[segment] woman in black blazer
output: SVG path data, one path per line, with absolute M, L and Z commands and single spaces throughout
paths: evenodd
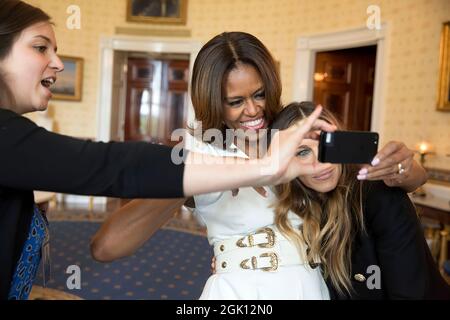
M 450 299 L 450 288 L 441 275 L 432 256 L 423 235 L 422 228 L 414 207 L 409 198 L 403 190 L 398 188 L 388 188 L 383 182 L 372 182 L 364 184 L 364 219 L 366 232 L 357 232 L 352 244 L 351 271 L 352 294 L 340 294 L 329 280 L 328 284 L 331 299 Z
M 87 195 L 133 198 L 161 198 L 189 196 L 195 194 L 232 189 L 241 186 L 259 186 L 288 181 L 304 171 L 295 158 L 296 148 L 311 129 L 333 130 L 332 126 L 317 119 L 321 108 L 307 121 L 294 129 L 280 132 L 280 144 L 265 160 L 231 164 L 224 161 L 220 165 L 214 157 L 202 156 L 207 162 L 189 162 L 193 157 L 193 153 L 185 154 L 183 159 L 179 154 L 180 150 L 173 150 L 167 147 L 145 143 L 94 143 L 52 133 L 38 127 L 21 114 L 39 110 L 45 110 L 52 95 L 49 89 L 64 66 L 56 54 L 56 40 L 49 16 L 40 9 L 16 0 L 1 0 L 0 5 L 0 299 L 27 299 L 41 256 L 41 249 L 48 237 L 46 216 L 34 205 L 33 190 L 38 190 Z M 278 165 L 272 175 L 261 175 L 262 170 L 275 161 Z
M 415 208 L 407 195 L 402 189 L 387 187 L 383 182 L 371 181 L 364 182 L 354 179 L 359 168 L 352 165 L 342 164 L 321 163 L 317 161 L 318 142 L 314 140 L 304 139 L 297 155 L 302 163 L 315 166 L 317 171 L 277 187 L 278 201 L 276 208 L 276 220 L 278 228 L 299 245 L 307 247 L 307 259 L 312 267 L 316 267 L 319 260 L 332 299 L 450 299 L 450 288 L 441 276 L 437 267 L 431 257 Z M 307 102 L 289 104 L 275 119 L 273 127 L 279 129 L 288 128 L 292 122 L 304 118 L 314 110 L 314 104 Z M 288 214 L 291 210 L 304 220 L 300 230 L 294 230 L 289 223 Z M 336 118 L 325 109 L 320 118 L 330 123 L 338 124 Z

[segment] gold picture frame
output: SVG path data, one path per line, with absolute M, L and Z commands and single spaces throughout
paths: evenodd
M 187 18 L 187 0 L 127 0 L 127 21 L 134 22 L 161 24 L 174 24 L 185 25 Z
M 57 80 L 51 89 L 53 95 L 52 99 L 58 100 L 81 101 L 82 95 L 83 64 L 84 64 L 83 58 L 67 56 L 58 56 L 64 64 L 64 71 L 63 71 L 57 75 Z
M 440 61 L 439 76 L 438 95 L 437 110 L 442 111 L 450 111 L 450 21 L 444 23 L 441 36 L 440 49 Z

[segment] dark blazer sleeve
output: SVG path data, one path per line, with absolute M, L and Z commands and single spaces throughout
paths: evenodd
M 365 206 L 365 214 L 366 224 L 374 240 L 378 260 L 382 278 L 383 291 L 389 299 L 414 299 L 449 298 L 449 288 L 440 275 L 436 265 L 431 258 L 415 208 L 406 193 L 398 188 L 389 188 L 381 182 L 373 183 L 368 187 L 367 198 Z
M 86 195 L 92 195 L 133 198 L 148 198 L 183 197 L 183 176 L 184 164 L 175 165 L 171 159 L 172 148 L 141 142 L 119 143 L 112 142 L 106 143 L 81 140 L 49 132 L 37 126 L 31 120 L 9 111 L 0 109 L 0 186 L 25 190 L 37 190 Z

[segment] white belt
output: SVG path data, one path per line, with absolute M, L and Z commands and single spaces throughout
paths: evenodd
M 243 237 L 234 237 L 222 241 L 218 241 L 214 246 L 214 250 L 216 261 L 216 273 L 220 273 L 247 270 L 276 271 L 279 266 L 297 265 L 306 264 L 295 245 L 287 239 L 273 226 L 269 226 L 247 235 Z

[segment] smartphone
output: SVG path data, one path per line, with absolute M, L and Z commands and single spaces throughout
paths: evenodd
M 318 161 L 325 163 L 352 163 L 357 164 L 370 163 L 373 159 L 377 152 L 379 135 L 375 132 L 353 131 L 337 131 L 333 132 L 322 132 L 320 136 L 318 155 Z

